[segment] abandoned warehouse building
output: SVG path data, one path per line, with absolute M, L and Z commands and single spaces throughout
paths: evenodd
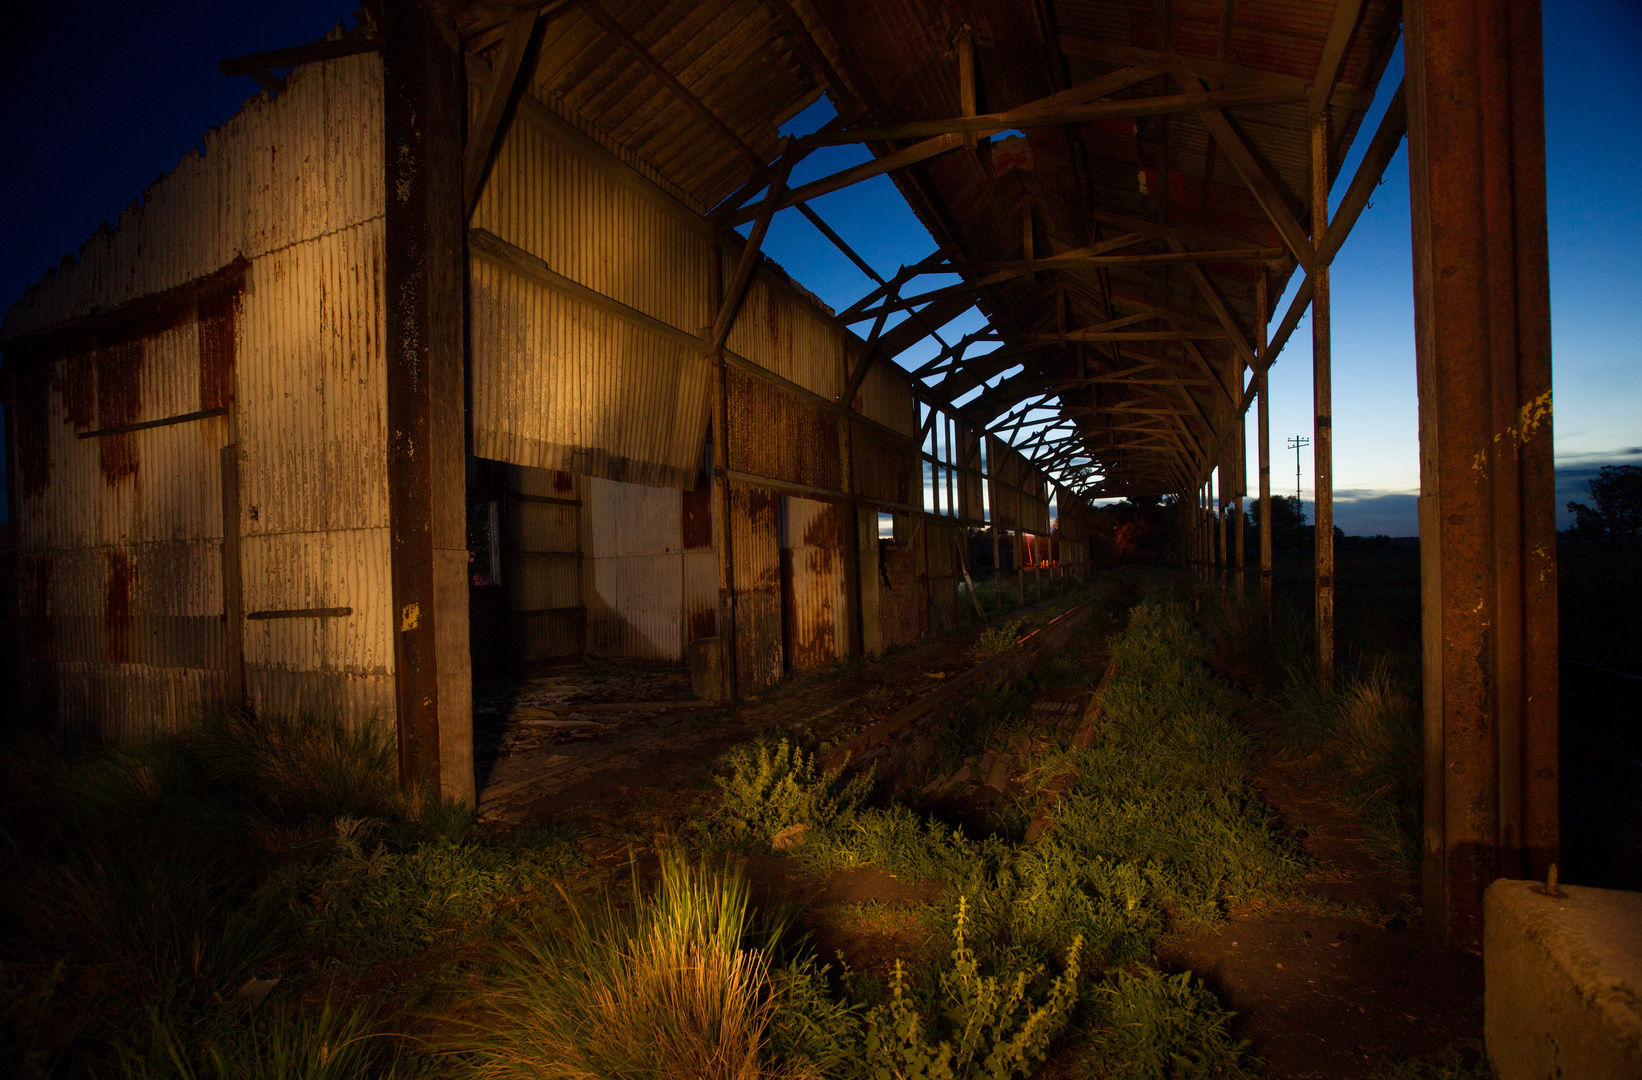
M 1270 601 L 1270 531 L 1244 539 L 1242 499 L 1269 496 L 1266 372 L 1309 309 L 1316 394 L 1318 667 L 1333 664 L 1328 270 L 1405 133 L 1410 141 L 1420 398 L 1426 727 L 1426 911 L 1458 942 L 1475 942 L 1488 881 L 1542 873 L 1557 852 L 1556 635 L 1542 88 L 1537 5 L 1375 0 L 1117 3 L 1106 0 L 421 0 L 372 4 L 352 31 L 222 64 L 267 88 L 9 309 L 3 327 L 10 508 L 17 548 L 23 703 L 72 741 L 119 741 L 173 728 L 208 703 L 387 720 L 397 734 L 403 778 L 472 802 L 474 670 L 572 657 L 630 657 L 691 666 L 697 696 L 745 700 L 798 672 L 924 640 L 954 625 L 977 565 L 1084 580 L 1092 571 L 1086 526 L 1094 499 L 1172 497 L 1186 563 L 1259 570 Z M 885 174 L 935 241 L 936 253 L 886 276 L 859 258 L 810 202 Z M 877 285 L 846 310 L 833 311 L 761 254 L 775 213 L 802 214 Z M 866 161 L 792 184 L 795 165 L 828 146 L 865 146 Z M 837 116 L 814 132 L 783 138 L 779 129 L 825 96 Z M 1407 59 L 1404 85 L 1380 86 L 1399 43 Z M 960 337 L 942 329 L 974 308 L 986 326 Z M 1247 436 L 1259 447 L 1256 485 L 1243 476 Z

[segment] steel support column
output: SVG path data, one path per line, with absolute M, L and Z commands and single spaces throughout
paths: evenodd
M 468 588 L 465 516 L 463 115 L 460 63 L 454 31 L 431 4 L 374 4 L 383 66 L 386 157 L 384 279 L 387 459 L 396 716 L 401 780 L 409 787 L 471 805 L 476 794 L 472 757 L 472 684 L 468 637 Z
M 1448 942 L 1474 950 L 1481 946 L 1483 889 L 1497 877 L 1541 877 L 1558 853 L 1557 619 L 1541 13 L 1534 0 L 1481 0 L 1463 5 L 1437 0 L 1409 0 L 1405 13 L 1422 488 L 1420 504 L 1426 739 L 1424 907 L 1429 921 Z
M 1268 278 L 1263 268 L 1257 283 L 1257 346 L 1260 362 L 1256 371 L 1259 526 L 1260 583 L 1262 611 L 1267 629 L 1272 629 L 1274 615 L 1273 588 L 1272 499 L 1270 460 L 1270 409 L 1268 379 L 1268 361 L 1266 356 L 1269 313 Z
M 1313 266 L 1309 279 L 1313 285 L 1312 316 L 1314 415 L 1314 517 L 1316 676 L 1324 686 L 1332 683 L 1334 660 L 1334 553 L 1332 483 L 1330 279 L 1328 266 Z M 1311 220 L 1313 244 L 1320 244 L 1328 228 L 1330 174 L 1328 117 L 1326 109 L 1311 118 Z

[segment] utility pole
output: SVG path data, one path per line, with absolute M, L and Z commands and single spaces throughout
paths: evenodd
M 1287 443 L 1288 449 L 1296 451 L 1296 499 L 1299 500 L 1301 496 L 1301 459 L 1300 450 L 1310 445 L 1311 439 L 1304 437 L 1297 436 L 1289 438 Z

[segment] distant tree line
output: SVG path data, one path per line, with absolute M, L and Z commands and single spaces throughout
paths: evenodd
M 1642 529 L 1642 466 L 1602 466 L 1598 476 L 1589 480 L 1586 486 L 1594 507 L 1577 501 L 1569 501 L 1565 506 L 1574 516 L 1573 526 L 1561 534 L 1565 540 L 1635 540 Z

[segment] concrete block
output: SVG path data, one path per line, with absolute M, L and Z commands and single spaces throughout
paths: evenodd
M 1542 883 L 1499 879 L 1486 890 L 1484 910 L 1485 1036 L 1487 1051 L 1501 1080 L 1617 1080 L 1642 1078 L 1642 893 L 1564 886 L 1560 898 L 1546 894 Z
M 700 701 L 718 702 L 727 701 L 729 696 L 724 674 L 722 639 L 716 635 L 694 639 L 689 646 L 689 663 L 693 696 Z

